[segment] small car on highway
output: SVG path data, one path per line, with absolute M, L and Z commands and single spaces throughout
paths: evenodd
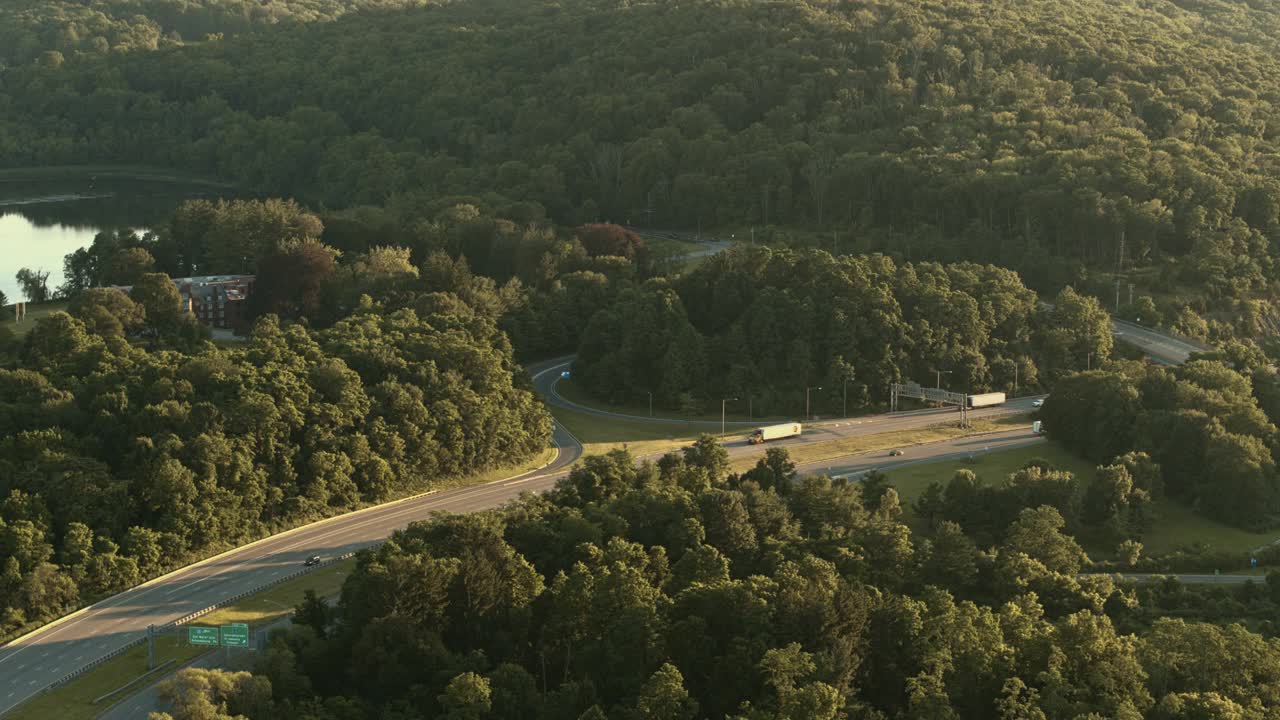
M 1037 408 L 1042 407 L 1044 403 L 1044 399 L 1035 399 L 1032 403 L 1032 407 Z
M 318 565 L 321 561 L 321 557 L 318 555 L 314 555 L 316 556 L 311 556 L 306 559 L 304 564 L 306 567 L 310 567 Z
M 899 449 L 895 449 L 888 452 L 889 456 L 894 457 L 901 456 L 905 454 L 903 450 Z

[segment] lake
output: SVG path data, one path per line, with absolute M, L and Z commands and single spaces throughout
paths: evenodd
M 52 293 L 63 281 L 63 256 L 91 244 L 97 233 L 105 230 L 123 228 L 142 230 L 162 227 L 174 211 L 184 200 L 200 197 L 212 199 L 232 193 L 205 186 L 187 185 L 156 181 L 113 180 L 92 182 L 44 181 L 0 182 L 0 289 L 11 303 L 25 298 L 14 276 L 22 268 L 49 271 L 48 287 Z

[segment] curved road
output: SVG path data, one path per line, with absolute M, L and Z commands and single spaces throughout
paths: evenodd
M 148 624 L 162 625 L 267 583 L 300 567 L 304 559 L 313 555 L 331 557 L 375 545 L 396 530 L 439 511 L 466 512 L 495 507 L 525 492 L 548 490 L 582 454 L 581 444 L 558 423 L 553 434 L 558 456 L 546 467 L 520 476 L 483 485 L 438 492 L 333 518 L 251 544 L 186 568 L 110 598 L 0 648 L 0 714 L 64 676 L 142 636 Z M 864 417 L 807 426 L 804 435 L 768 445 L 782 447 L 937 424 L 957 417 L 956 410 L 927 410 L 890 416 Z M 539 392 L 555 405 L 568 403 L 553 391 L 565 359 L 533 364 L 529 369 Z M 1021 398 L 1001 407 L 973 411 L 973 418 L 1030 410 L 1031 398 Z M 748 446 L 743 438 L 726 443 L 731 458 L 763 454 L 767 446 Z M 936 445 L 956 453 L 968 452 L 969 438 Z M 909 449 L 909 456 L 886 464 L 918 461 L 924 457 Z
M 1118 339 L 1129 343 L 1137 347 L 1158 363 L 1169 365 L 1176 365 L 1185 363 L 1191 353 L 1202 352 L 1206 349 L 1189 341 L 1173 337 L 1162 332 L 1122 320 L 1113 320 L 1113 335 Z
M 834 419 L 804 424 L 803 442 L 823 441 L 844 437 L 933 425 L 959 418 L 958 408 L 943 408 Z M 530 367 L 536 391 L 551 405 L 583 414 L 640 422 L 688 426 L 688 421 L 681 419 L 633 415 L 604 410 L 576 403 L 559 394 L 556 388 L 562 373 L 572 367 L 575 356 L 568 355 L 538 363 Z M 1033 401 L 1046 397 L 1039 395 L 1015 398 L 1000 406 L 970 410 L 968 414 L 972 420 L 1014 413 L 1024 413 L 1033 410 Z M 761 425 L 787 420 L 756 420 L 752 421 L 726 421 L 726 426 L 755 428 Z M 701 425 L 717 425 L 715 420 L 695 421 Z M 742 442 L 729 441 L 726 445 L 731 449 Z

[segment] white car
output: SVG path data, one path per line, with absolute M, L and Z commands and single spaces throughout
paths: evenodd
M 1037 399 L 1032 401 L 1032 407 L 1037 408 L 1042 407 L 1044 403 L 1044 399 Z

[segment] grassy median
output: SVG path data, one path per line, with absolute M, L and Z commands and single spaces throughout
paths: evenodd
M 799 465 L 878 451 L 937 442 L 993 432 L 998 432 L 1030 427 L 1028 416 L 1019 414 L 971 421 L 966 428 L 951 420 L 940 420 L 938 424 L 915 428 L 848 437 L 836 440 L 794 445 L 787 448 L 792 461 Z M 736 470 L 742 470 L 753 467 L 766 450 L 768 446 L 761 446 L 758 455 L 733 461 L 730 466 Z

